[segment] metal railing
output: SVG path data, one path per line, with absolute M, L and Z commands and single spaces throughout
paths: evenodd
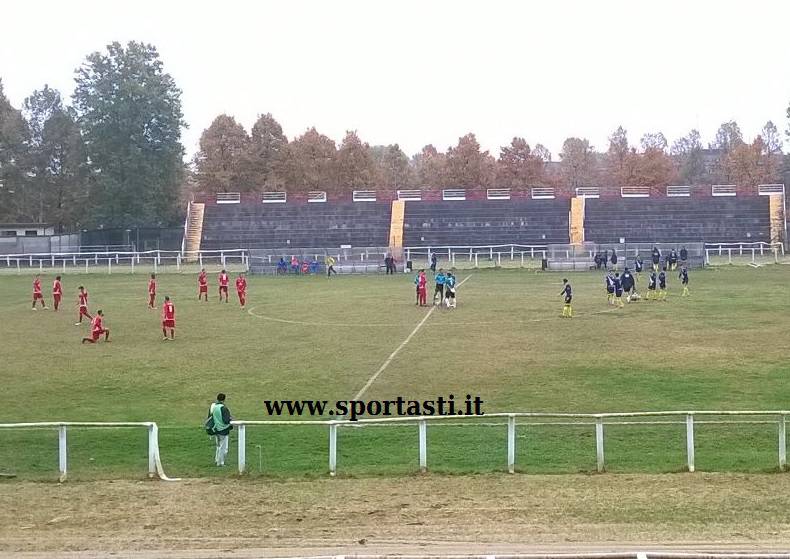
M 156 422 L 31 422 L 27 423 L 0 423 L 0 429 L 57 429 L 58 435 L 58 465 L 60 481 L 65 481 L 68 473 L 68 453 L 67 432 L 68 428 L 131 428 L 142 427 L 146 428 L 148 435 L 148 477 L 156 477 L 165 481 L 178 481 L 178 478 L 171 478 L 166 475 L 162 466 L 159 447 L 158 428 Z
M 208 250 L 193 252 L 154 250 L 148 251 L 69 252 L 55 253 L 40 253 L 0 255 L 0 272 L 9 271 L 19 273 L 30 273 L 31 271 L 57 273 L 55 272 L 110 273 L 161 272 L 172 271 L 179 272 L 202 267 L 206 265 L 226 267 L 239 267 L 243 270 L 247 270 L 249 263 L 248 251 L 243 248 L 233 250 Z
M 746 243 L 708 243 L 704 245 L 706 265 L 736 264 L 740 262 L 755 265 L 767 263 L 779 263 L 784 261 L 785 255 L 784 245 L 780 243 L 756 242 Z
M 243 474 L 246 469 L 246 426 L 299 426 L 310 425 L 328 428 L 329 446 L 328 457 L 329 475 L 334 476 L 337 472 L 337 436 L 339 428 L 379 425 L 417 424 L 417 440 L 420 470 L 424 472 L 428 469 L 427 437 L 428 423 L 444 423 L 452 421 L 473 423 L 482 419 L 507 421 L 499 424 L 507 427 L 506 448 L 507 472 L 515 473 L 517 419 L 527 420 L 523 425 L 582 426 L 594 426 L 596 447 L 596 468 L 599 473 L 605 471 L 604 433 L 606 425 L 629 425 L 633 426 L 685 424 L 686 467 L 689 472 L 695 472 L 695 417 L 708 417 L 727 418 L 714 421 L 699 420 L 698 424 L 714 423 L 719 424 L 769 424 L 778 426 L 778 467 L 785 471 L 787 459 L 786 434 L 786 419 L 790 410 L 773 411 L 673 411 L 606 413 L 593 414 L 585 413 L 547 413 L 539 412 L 493 413 L 482 416 L 427 416 L 362 419 L 354 421 L 344 420 L 316 421 L 267 420 L 257 421 L 238 420 L 232 422 L 238 429 L 238 471 Z M 734 418 L 752 417 L 748 421 Z M 675 418 L 681 421 L 667 421 Z M 773 419 L 756 419 L 768 417 Z

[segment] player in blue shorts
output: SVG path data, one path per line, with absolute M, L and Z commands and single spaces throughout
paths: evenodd
M 622 282 L 619 273 L 615 273 L 615 276 L 613 281 L 614 285 L 615 303 L 618 308 L 624 307 L 624 304 L 622 300 L 623 291 Z
M 605 284 L 607 295 L 607 301 L 609 305 L 614 305 L 614 300 L 613 302 L 615 288 L 614 285 L 614 275 L 609 271 L 605 277 Z
M 656 271 L 651 271 L 649 278 L 648 289 L 647 300 L 655 300 L 656 298 L 657 276 Z
M 666 272 L 665 268 L 659 272 L 658 277 L 659 290 L 658 299 L 666 302 L 667 294 L 667 285 L 666 281 L 667 279 Z

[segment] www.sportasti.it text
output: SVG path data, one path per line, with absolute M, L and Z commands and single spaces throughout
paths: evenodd
M 426 416 L 484 416 L 482 408 L 484 402 L 480 396 L 466 395 L 464 399 L 456 399 L 453 394 L 441 395 L 433 399 L 417 400 L 400 397 L 390 400 L 362 400 L 358 399 L 330 401 L 326 400 L 264 400 L 264 412 L 270 416 L 300 416 L 323 417 L 329 416 L 352 421 L 367 417 Z

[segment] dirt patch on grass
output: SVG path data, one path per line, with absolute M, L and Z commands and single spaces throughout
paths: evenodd
M 234 550 L 234 557 L 335 553 L 356 553 L 515 552 L 542 549 L 615 549 L 630 544 L 663 544 L 678 542 L 687 547 L 732 545 L 780 547 L 790 541 L 790 512 L 785 499 L 790 492 L 790 477 L 782 475 L 676 474 L 672 475 L 516 476 L 492 475 L 448 477 L 431 475 L 393 479 L 334 479 L 303 481 L 194 480 L 175 483 L 115 481 L 56 484 L 12 482 L 0 485 L 0 551 L 7 554 L 28 553 L 35 557 L 52 557 L 54 552 L 68 552 L 82 558 L 113 552 L 131 556 L 209 557 L 221 550 Z

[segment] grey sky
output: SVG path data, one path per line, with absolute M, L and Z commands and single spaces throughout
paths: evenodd
M 598 149 L 605 149 L 607 136 L 622 123 L 634 144 L 645 131 L 663 131 L 670 142 L 697 126 L 708 143 L 722 121 L 736 119 L 748 140 L 771 118 L 784 133 L 790 92 L 790 46 L 785 37 L 790 6 L 787 2 L 617 1 L 466 2 L 370 1 L 185 2 L 137 0 L 133 2 L 6 0 L 0 8 L 3 23 L 0 44 L 0 72 L 7 94 L 16 106 L 34 89 L 48 83 L 68 96 L 73 89 L 73 71 L 87 55 L 112 41 L 142 40 L 157 45 L 166 67 L 183 90 L 184 115 L 190 126 L 183 136 L 187 152 L 194 153 L 200 133 L 218 113 L 227 112 L 250 128 L 258 113 L 272 112 L 291 139 L 312 125 L 339 142 L 346 129 L 356 129 L 369 144 L 399 143 L 411 155 L 429 142 L 444 150 L 469 130 L 495 155 L 514 135 L 548 146 L 556 160 L 563 140 L 569 136 L 587 137 Z

